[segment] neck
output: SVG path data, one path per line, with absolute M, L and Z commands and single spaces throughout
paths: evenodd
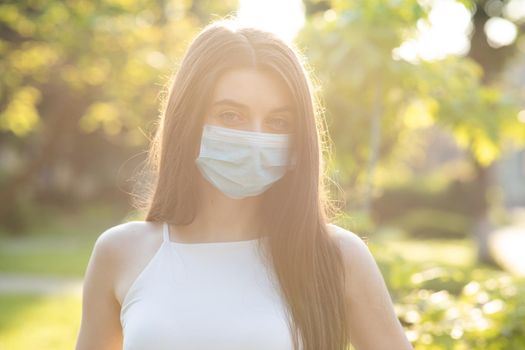
M 201 183 L 201 194 L 196 216 L 193 222 L 183 228 L 185 231 L 189 231 L 186 237 L 192 236 L 192 240 L 205 241 L 235 241 L 255 239 L 260 237 L 260 204 L 261 200 L 260 196 L 248 197 L 240 199 L 232 199 L 224 194 L 207 182 Z

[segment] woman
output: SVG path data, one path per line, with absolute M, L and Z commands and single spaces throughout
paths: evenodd
M 350 342 L 356 349 L 411 349 L 393 309 L 392 303 L 379 269 L 365 244 L 354 233 L 328 222 L 328 204 L 324 190 L 322 147 L 325 133 L 305 67 L 297 51 L 269 33 L 249 27 L 238 27 L 234 20 L 220 20 L 210 24 L 193 40 L 170 86 L 158 129 L 149 154 L 149 163 L 154 175 L 145 197 L 146 221 L 132 221 L 109 228 L 97 239 L 85 275 L 82 319 L 76 349 L 164 349 L 205 350 L 267 349 L 344 350 Z

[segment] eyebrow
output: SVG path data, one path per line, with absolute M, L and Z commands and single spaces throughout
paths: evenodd
M 215 102 L 214 102 L 212 106 L 223 105 L 228 105 L 237 107 L 246 110 L 250 108 L 248 106 L 234 100 L 230 99 L 223 99 Z M 271 113 L 282 112 L 289 112 L 293 114 L 294 110 L 291 106 L 287 105 L 277 108 L 276 108 L 270 111 Z

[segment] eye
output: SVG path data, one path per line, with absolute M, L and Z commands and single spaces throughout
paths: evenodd
M 270 119 L 270 123 L 272 127 L 273 128 L 280 131 L 288 131 L 290 127 L 290 122 L 285 118 L 279 117 L 275 117 L 277 118 L 272 118 Z
M 228 111 L 218 115 L 218 116 L 223 122 L 228 123 L 234 123 L 243 119 L 242 118 L 238 113 L 232 111 Z

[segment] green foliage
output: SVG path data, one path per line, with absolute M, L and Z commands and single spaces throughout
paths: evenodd
M 474 350 L 497 349 L 522 349 L 525 343 L 525 279 L 516 277 L 504 272 L 473 266 L 456 265 L 454 253 L 449 248 L 428 243 L 428 249 L 434 249 L 448 255 L 443 257 L 449 264 L 438 263 L 427 256 L 426 262 L 416 262 L 407 250 L 406 259 L 388 249 L 389 241 L 384 239 L 381 244 L 371 243 L 371 249 L 377 259 L 395 303 L 397 313 L 409 338 L 416 349 L 439 350 L 451 349 L 455 350 L 470 349 Z M 410 245 L 403 244 L 402 250 L 409 249 Z
M 323 96 L 327 109 L 326 116 L 331 135 L 337 147 L 337 158 L 343 180 L 348 184 L 359 183 L 363 178 L 363 170 L 370 154 L 369 143 L 370 115 L 377 104 L 381 105 L 382 119 L 390 133 L 395 136 L 400 128 L 396 112 L 400 109 L 406 99 L 400 85 L 401 72 L 408 63 L 401 61 L 393 61 L 391 51 L 403 42 L 407 33 L 407 28 L 413 28 L 418 19 L 425 17 L 425 11 L 416 0 L 399 2 L 377 1 L 332 1 L 332 9 L 309 18 L 297 40 L 317 73 L 323 89 Z M 390 140 L 385 140 L 381 153 L 385 156 L 391 151 Z
M 366 212 L 360 211 L 355 211 L 350 214 L 346 213 L 341 213 L 334 218 L 333 223 L 345 228 L 353 232 L 358 233 L 363 236 L 367 236 L 376 230 L 376 226 L 370 216 Z
M 228 14 L 237 7 L 237 0 L 216 2 L 205 0 L 183 1 L 106 0 L 45 1 L 44 0 L 0 2 L 0 72 L 0 137 L 2 144 L 2 165 L 0 169 L 1 203 L 0 208 L 1 226 L 10 228 L 14 232 L 21 231 L 24 221 L 17 197 L 24 193 L 33 201 L 39 197 L 42 202 L 65 205 L 104 196 L 118 198 L 123 191 L 115 187 L 115 172 L 122 172 L 118 165 L 131 159 L 150 141 L 160 103 L 166 96 L 165 86 L 194 35 L 212 18 Z M 132 175 L 132 169 L 127 172 L 122 178 Z
M 393 220 L 392 224 L 410 233 L 411 236 L 422 238 L 423 237 L 458 238 L 467 236 L 471 228 L 470 222 L 465 216 L 448 211 L 426 208 L 408 211 L 406 214 L 396 220 Z
M 380 194 L 375 198 L 372 207 L 372 217 L 377 224 L 397 227 L 413 237 L 426 238 L 432 237 L 451 238 L 459 238 L 467 236 L 473 229 L 473 224 L 482 207 L 477 195 L 480 190 L 477 183 L 454 180 L 445 182 L 438 177 L 422 177 L 411 181 L 390 186 L 382 189 Z M 495 198 L 490 204 L 497 206 Z
M 41 96 L 40 91 L 31 86 L 23 86 L 13 93 L 12 100 L 7 105 L 4 111 L 0 115 L 0 130 L 10 130 L 16 135 L 20 137 L 24 136 L 36 128 L 36 126 L 39 121 L 39 114 L 35 106 L 39 101 Z
M 44 2 L 40 1 L 20 2 L 0 5 L 0 24 L 4 27 L 0 40 L 3 53 L 1 68 L 4 73 L 1 81 L 0 100 L 5 107 L 0 115 L 0 128 L 22 137 L 35 130 L 38 121 L 53 118 L 47 113 L 60 113 L 55 110 L 43 107 L 43 103 L 60 105 L 64 103 L 60 96 L 82 100 L 69 114 L 80 114 L 79 130 L 88 133 L 99 129 L 111 136 L 120 134 L 123 143 L 136 144 L 140 126 L 155 113 L 160 73 L 172 69 L 169 57 L 174 57 L 183 47 L 189 38 L 198 28 L 198 19 L 189 14 L 191 2 L 181 3 L 171 9 L 163 7 L 162 3 L 151 3 L 138 0 L 126 1 L 106 1 L 94 3 L 90 1 L 76 1 L 70 2 L 54 1 Z M 95 108 L 102 103 L 107 109 Z
M 480 281 L 473 280 L 465 284 L 457 296 L 446 289 L 439 290 L 422 288 L 417 286 L 425 283 L 425 275 L 434 275 L 428 271 L 423 271 L 411 276 L 411 280 L 419 283 L 412 283 L 416 289 L 402 298 L 398 304 L 398 314 L 416 348 L 433 349 L 522 349 L 525 344 L 525 324 L 523 320 L 525 316 L 525 281 L 504 274 L 497 276 L 482 276 Z M 445 276 L 458 272 L 445 268 L 440 275 Z
M 466 58 L 449 57 L 437 62 L 421 62 L 413 69 L 419 77 L 418 82 L 414 81 L 411 87 L 415 95 L 419 93 L 425 94 L 426 98 L 433 100 L 436 108 L 430 111 L 433 115 L 435 122 L 443 126 L 451 132 L 460 146 L 471 151 L 479 163 L 483 165 L 489 165 L 498 158 L 505 143 L 511 141 L 518 145 L 523 145 L 525 141 L 525 124 L 520 122 L 517 117 L 519 106 L 517 99 L 517 94 L 511 95 L 502 91 L 500 87 L 482 85 L 481 78 L 483 73 L 480 67 L 473 61 Z
M 517 95 L 504 94 L 500 86 L 484 86 L 481 80 L 483 71 L 477 63 L 467 57 L 449 57 L 438 61 L 410 63 L 396 57 L 395 50 L 403 41 L 413 36 L 418 22 L 426 20 L 429 8 L 421 5 L 419 1 L 362 0 L 358 1 L 331 1 L 331 9 L 311 16 L 298 37 L 298 41 L 318 74 L 327 111 L 326 115 L 330 132 L 337 147 L 337 157 L 344 185 L 354 188 L 359 187 L 366 175 L 368 161 L 373 155 L 371 130 L 375 113 L 380 113 L 380 136 L 379 161 L 383 162 L 396 154 L 400 138 L 408 130 L 439 124 L 451 132 L 460 145 L 469 151 L 477 162 L 486 166 L 498 158 L 505 143 L 511 141 L 522 145 L 525 141 L 525 123 L 520 123 L 517 117 L 518 110 Z M 466 7 L 472 10 L 474 5 L 469 1 L 464 1 Z

